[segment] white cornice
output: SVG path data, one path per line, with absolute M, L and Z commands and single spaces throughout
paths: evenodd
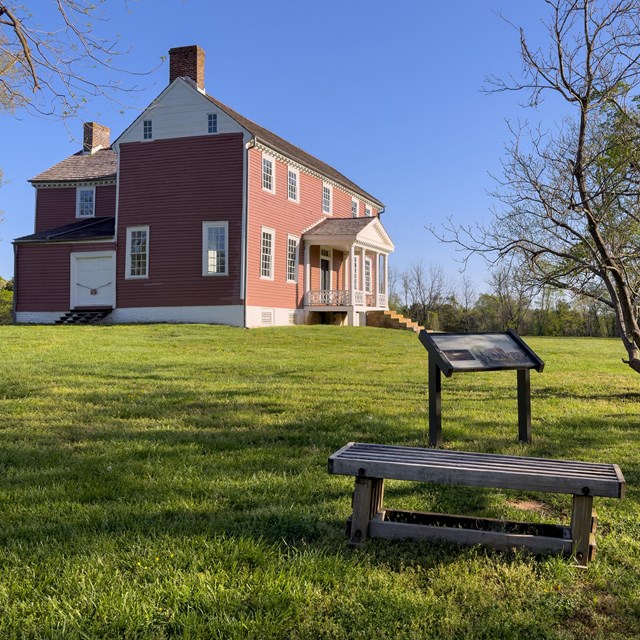
M 32 186 L 37 189 L 56 188 L 66 187 L 69 188 L 87 186 L 101 186 L 116 185 L 116 178 L 106 180 L 98 180 L 76 181 L 64 181 L 41 183 L 32 183 Z
M 256 137 L 254 147 L 273 156 L 277 159 L 298 169 L 324 182 L 354 198 L 358 199 L 378 210 L 384 208 L 360 194 L 350 189 L 321 173 L 302 164 L 298 161 L 294 160 L 287 156 L 283 152 L 273 149 Z

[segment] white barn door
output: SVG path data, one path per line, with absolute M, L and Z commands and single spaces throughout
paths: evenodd
M 85 307 L 115 307 L 115 252 L 110 252 L 71 253 L 71 309 Z

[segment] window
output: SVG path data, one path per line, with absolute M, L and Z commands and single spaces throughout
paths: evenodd
M 274 159 L 267 156 L 263 156 L 262 161 L 262 185 L 263 189 L 273 193 L 275 193 L 275 166 Z
M 80 218 L 91 217 L 95 217 L 95 187 L 78 187 L 76 191 L 76 217 Z
M 203 222 L 203 275 L 228 275 L 228 263 L 227 259 L 228 251 L 228 223 L 225 221 L 221 222 Z
M 273 279 L 274 247 L 274 240 L 275 232 L 271 229 L 263 227 L 261 233 L 261 251 L 260 274 L 260 278 Z
M 322 212 L 324 213 L 331 214 L 332 210 L 332 189 L 329 185 L 323 184 L 322 197 Z
M 370 206 L 365 206 L 365 217 L 371 217 L 372 215 L 372 211 Z
M 207 116 L 207 130 L 209 134 L 213 134 L 218 132 L 218 128 L 217 115 L 216 113 L 208 113 Z
M 152 139 L 152 120 L 144 120 L 143 123 L 143 139 L 146 140 Z
M 288 170 L 288 199 L 299 203 L 299 172 L 296 170 L 289 167 Z
M 287 245 L 287 282 L 297 282 L 298 253 L 299 239 L 296 237 L 288 236 Z
M 128 279 L 148 277 L 149 255 L 149 249 L 148 245 L 149 237 L 149 226 L 128 227 L 127 230 L 126 277 Z
M 358 216 L 358 200 L 356 199 L 352 199 L 351 211 L 352 217 L 353 218 L 357 218 Z
M 359 269 L 358 271 L 359 260 L 357 254 L 353 259 L 353 280 L 355 284 L 355 290 L 359 290 L 360 286 L 359 277 Z
M 365 269 L 364 273 L 365 279 L 365 289 L 366 293 L 372 293 L 372 261 L 368 257 L 365 261 Z

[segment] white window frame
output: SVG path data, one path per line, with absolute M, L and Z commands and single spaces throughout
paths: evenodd
M 372 209 L 370 206 L 366 205 L 365 208 L 365 217 L 372 217 Z
M 365 280 L 365 292 L 372 295 L 373 291 L 372 283 L 373 285 L 373 267 L 371 258 L 365 258 L 365 268 L 364 272 Z
M 142 135 L 143 140 L 153 140 L 153 122 L 152 118 L 147 120 L 143 120 L 143 137 Z M 148 127 L 148 132 L 147 130 Z
M 321 203 L 322 213 L 326 215 L 332 215 L 333 211 L 333 189 L 331 185 L 323 182 L 322 189 L 322 201 Z M 328 192 L 328 210 L 325 210 L 325 190 L 329 191 Z
M 290 166 L 288 166 L 287 177 L 287 192 L 288 200 L 293 202 L 300 203 L 300 171 Z M 295 197 L 291 197 L 291 191 L 290 176 L 293 174 L 295 177 Z
M 274 281 L 275 251 L 275 243 L 276 233 L 274 229 L 262 226 L 261 228 L 260 245 L 260 279 Z M 264 254 L 264 235 L 266 234 L 270 235 L 271 239 L 269 270 L 268 276 L 263 274 Z
M 96 205 L 96 190 L 95 186 L 80 186 L 76 188 L 76 218 L 82 219 L 91 218 L 95 217 Z M 81 215 L 81 192 L 92 192 L 92 211 L 90 215 Z
M 261 163 L 261 183 L 263 191 L 274 194 L 276 193 L 276 161 L 274 157 L 270 155 L 263 153 Z M 265 187 L 265 162 L 271 162 L 271 188 Z
M 208 277 L 228 276 L 229 259 L 228 244 L 229 246 L 228 229 L 228 221 L 207 221 L 202 223 L 203 232 L 202 241 L 202 275 Z M 209 261 L 208 257 L 209 247 L 209 228 L 223 228 L 225 232 L 224 243 L 224 271 L 216 272 L 209 271 Z
M 218 134 L 218 113 L 207 113 L 207 134 Z
M 142 225 L 140 226 L 126 227 L 126 254 L 125 275 L 125 279 L 129 280 L 144 279 L 149 279 L 150 265 L 149 261 L 150 257 L 150 229 L 148 225 Z M 132 232 L 145 231 L 146 233 L 146 273 L 142 275 L 131 275 L 131 254 Z
M 358 199 L 354 198 L 352 198 L 351 212 L 352 218 L 356 218 L 359 217 L 359 203 Z
M 299 256 L 299 250 L 300 238 L 289 234 L 287 238 L 286 271 L 287 283 L 297 283 L 298 278 Z M 295 246 L 293 254 L 293 271 L 294 277 L 290 279 L 291 256 L 290 252 L 291 248 L 291 242 L 295 243 Z

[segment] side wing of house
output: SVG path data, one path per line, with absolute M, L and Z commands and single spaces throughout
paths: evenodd
M 88 122 L 85 126 L 85 150 L 72 156 L 32 179 L 36 197 L 34 234 L 14 240 L 15 276 L 14 309 L 16 322 L 53 323 L 71 309 L 111 309 L 115 303 L 115 246 L 114 239 L 116 184 L 116 154 L 109 148 L 108 129 Z M 91 137 L 94 128 L 101 133 L 103 145 L 94 146 Z
M 118 255 L 117 260 L 117 303 L 112 320 L 120 322 L 178 321 L 244 325 L 244 264 L 246 143 L 250 137 L 242 127 L 213 104 L 188 81 L 178 77 L 120 137 L 114 145 L 119 155 L 117 230 Z

